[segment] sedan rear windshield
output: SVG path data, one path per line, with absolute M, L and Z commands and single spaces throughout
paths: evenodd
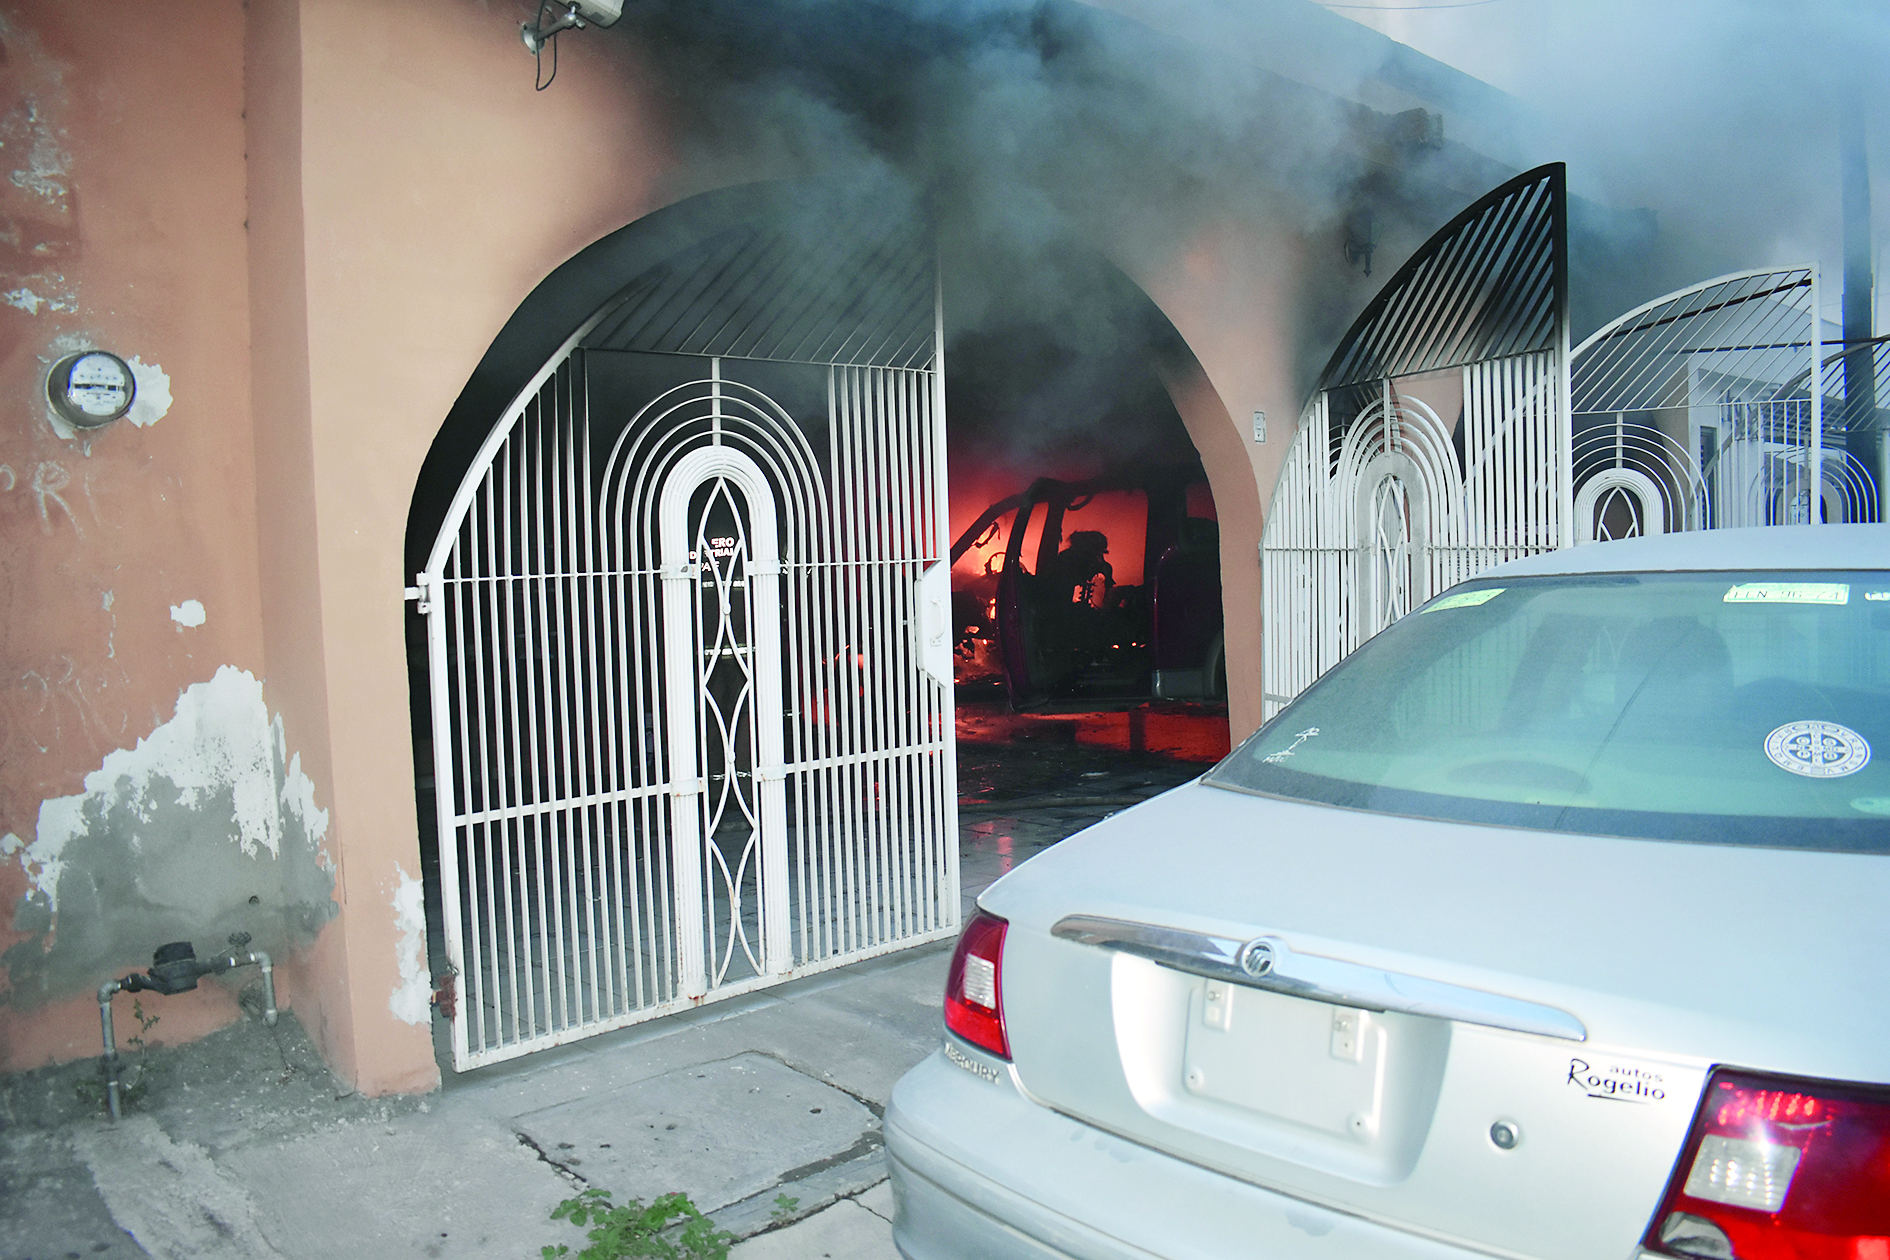
M 1460 585 L 1379 634 L 1323 677 L 1218 766 L 1207 781 L 1223 786 L 1365 810 L 1490 824 L 1673 840 L 1890 853 L 1890 571 L 1617 574 L 1480 580 Z

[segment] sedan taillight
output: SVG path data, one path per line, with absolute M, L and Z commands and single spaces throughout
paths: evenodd
M 964 927 L 951 963 L 947 981 L 944 1009 L 946 1027 L 953 1033 L 981 1049 L 1005 1059 L 1010 1058 L 1002 1004 L 1002 953 L 1007 921 L 979 910 Z
M 1666 1194 L 1643 1243 L 1660 1254 L 1734 1260 L 1890 1260 L 1890 1089 L 1767 1075 L 1721 1069 L 1709 1079 L 1701 1107 Z

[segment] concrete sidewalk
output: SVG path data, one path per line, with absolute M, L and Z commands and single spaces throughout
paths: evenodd
M 0 1260 L 132 1257 L 327 1260 L 336 1257 L 535 1257 L 549 1243 L 583 1247 L 584 1231 L 549 1218 L 554 1206 L 589 1185 L 609 1189 L 618 1201 L 681 1191 L 738 1237 L 736 1259 L 895 1260 L 879 1117 L 896 1080 L 939 1045 L 939 1011 L 949 944 L 901 952 L 465 1075 L 448 1072 L 442 1090 L 422 1098 L 367 1099 L 341 1093 L 291 1016 L 274 1029 L 248 1020 L 197 1042 L 152 1052 L 147 1086 L 116 1126 L 104 1118 L 93 1065 L 71 1064 L 0 1081 Z M 1132 800 L 1194 775 L 1198 767 L 1137 757 L 1047 752 L 1033 760 L 1008 749 L 983 768 L 999 789 L 978 795 L 981 762 L 967 746 L 965 779 L 974 789 L 960 827 L 965 903 L 1015 863 Z

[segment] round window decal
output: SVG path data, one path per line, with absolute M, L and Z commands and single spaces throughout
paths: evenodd
M 1839 724 L 1822 721 L 1800 721 L 1782 725 L 1769 734 L 1764 743 L 1765 753 L 1773 763 L 1794 774 L 1817 778 L 1837 778 L 1855 773 L 1867 764 L 1871 755 L 1870 745 L 1859 733 Z

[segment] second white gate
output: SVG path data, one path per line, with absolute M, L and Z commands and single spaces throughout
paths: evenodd
M 1270 503 L 1262 535 L 1263 715 L 1269 718 L 1352 649 L 1439 591 L 1495 563 L 1568 544 L 1571 523 L 1567 419 L 1566 244 L 1564 172 L 1558 164 L 1529 172 L 1490 192 L 1434 235 L 1385 286 L 1340 342 L 1300 423 Z

